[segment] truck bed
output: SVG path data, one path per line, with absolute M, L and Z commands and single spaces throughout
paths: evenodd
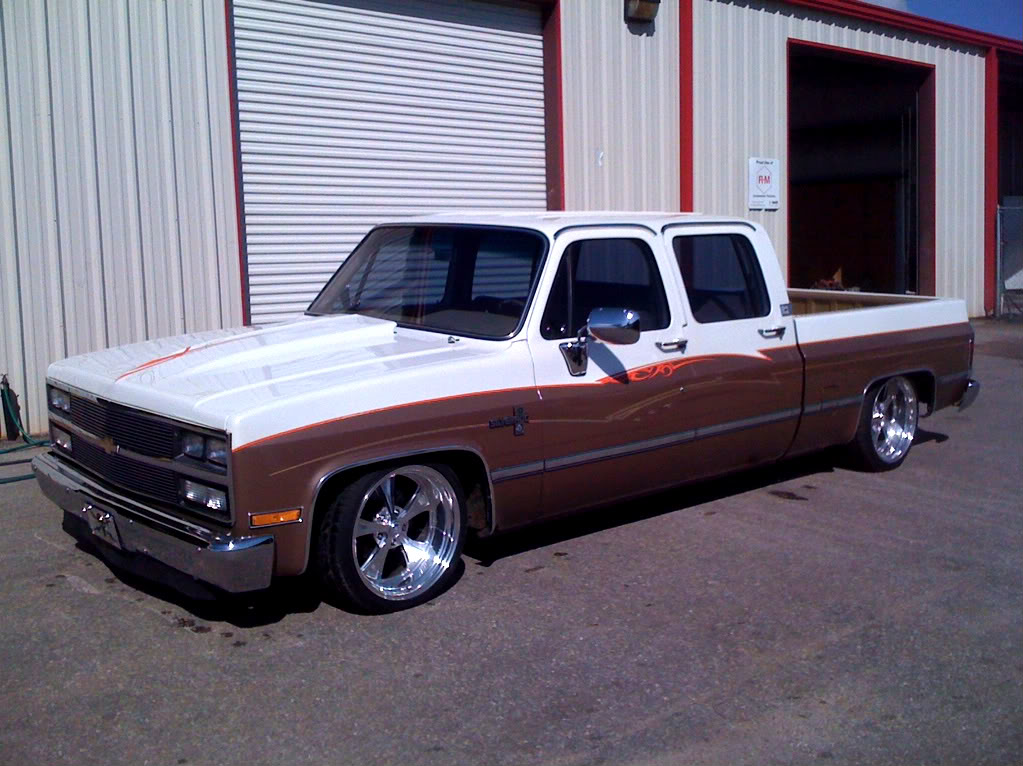
M 816 289 L 797 289 L 789 288 L 788 295 L 795 315 L 817 314 L 893 305 L 903 305 L 937 300 L 928 296 L 873 293 Z
M 910 377 L 924 406 L 923 414 L 958 401 L 968 380 L 972 356 L 972 330 L 968 322 L 965 302 L 958 299 L 867 293 L 789 289 L 788 294 L 794 310 L 796 334 L 805 365 L 804 415 L 792 454 L 850 440 L 855 433 L 865 390 L 874 383 L 898 373 Z

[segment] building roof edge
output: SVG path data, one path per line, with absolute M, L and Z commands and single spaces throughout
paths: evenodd
M 994 48 L 1001 52 L 1023 55 L 1023 41 L 979 31 L 858 0 L 784 0 L 787 4 L 819 10 L 860 19 L 984 48 Z

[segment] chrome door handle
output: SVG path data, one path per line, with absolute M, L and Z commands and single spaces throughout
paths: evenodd
M 769 338 L 776 337 L 780 338 L 784 336 L 785 330 L 785 326 L 777 326 L 772 328 L 760 329 L 758 331 L 761 336 L 765 338 Z
M 656 347 L 661 351 L 667 353 L 677 352 L 685 353 L 687 346 L 687 340 L 683 339 L 676 339 L 666 342 L 656 342 Z

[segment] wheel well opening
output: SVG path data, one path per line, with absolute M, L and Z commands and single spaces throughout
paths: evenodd
M 936 389 L 935 378 L 932 373 L 925 371 L 915 372 L 904 376 L 912 383 L 917 395 L 918 401 L 926 406 L 926 411 L 922 414 L 925 416 L 931 414 L 935 405 L 936 395 Z
M 328 478 L 318 492 L 313 512 L 312 526 L 314 546 L 316 535 L 315 530 L 327 507 L 345 487 L 369 471 L 382 470 L 390 467 L 412 463 L 433 464 L 443 464 L 454 471 L 462 487 L 466 500 L 469 529 L 479 535 L 486 535 L 492 528 L 492 501 L 486 467 L 481 458 L 474 453 L 460 450 L 448 450 L 421 454 L 398 459 L 388 459 L 340 470 Z

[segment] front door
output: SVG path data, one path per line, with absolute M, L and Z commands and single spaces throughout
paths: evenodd
M 679 351 L 686 323 L 678 309 L 677 281 L 661 279 L 674 268 L 653 232 L 637 226 L 610 229 L 563 234 L 556 241 L 552 256 L 558 268 L 548 271 L 529 327 L 529 340 L 541 402 L 536 407 L 536 417 L 544 423 L 544 513 L 552 514 L 601 503 L 636 492 L 636 486 L 660 486 L 671 483 L 673 472 L 666 447 L 683 421 L 677 374 L 685 357 Z M 575 340 L 593 308 L 599 308 L 628 308 L 640 315 L 640 340 L 632 345 L 611 345 L 589 338 L 585 370 L 574 369 L 561 347 Z

